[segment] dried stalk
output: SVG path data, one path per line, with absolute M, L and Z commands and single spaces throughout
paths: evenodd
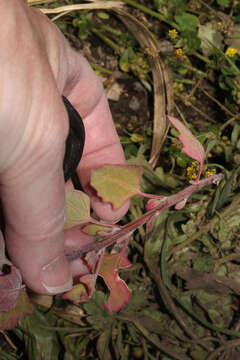
M 161 50 L 158 42 L 146 26 L 128 13 L 122 10 L 116 9 L 115 11 L 120 19 L 133 34 L 147 55 L 149 63 L 151 67 L 153 77 L 154 95 L 154 110 L 153 133 L 152 148 L 149 162 L 153 167 L 157 164 L 162 146 L 168 130 L 169 124 L 166 114 L 171 114 L 174 106 L 173 95 L 173 89 L 171 81 L 170 71 L 161 55 Z
M 82 4 L 68 5 L 55 8 L 51 9 L 45 8 L 40 8 L 41 11 L 45 14 L 58 14 L 60 13 L 73 11 L 80 10 L 87 10 L 106 9 L 110 9 L 121 8 L 124 4 L 120 1 L 105 1 L 107 2 L 101 1 L 95 1 L 97 2 L 86 4 Z

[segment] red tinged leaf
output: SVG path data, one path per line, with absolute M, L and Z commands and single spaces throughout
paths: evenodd
M 157 206 L 164 202 L 165 199 L 166 201 L 167 197 L 163 196 L 158 196 L 158 199 L 151 199 L 147 202 L 146 206 L 146 210 L 148 211 L 153 209 Z
M 175 128 L 179 131 L 179 138 L 183 145 L 183 152 L 193 159 L 199 162 L 199 168 L 198 175 L 196 181 L 198 181 L 200 177 L 202 171 L 203 163 L 205 156 L 205 154 L 204 149 L 202 145 L 193 135 L 190 131 L 182 122 L 175 118 L 170 116 L 168 116 L 169 121 L 170 121 Z
M 96 275 L 94 274 L 89 274 L 82 276 L 80 279 L 80 283 L 73 286 L 73 288 L 62 296 L 63 299 L 68 300 L 72 302 L 76 305 L 80 303 L 88 301 L 91 297 L 95 288 L 96 279 Z
M 31 315 L 34 310 L 34 306 L 31 303 L 24 289 L 22 289 L 19 295 L 17 303 L 14 308 L 7 312 L 0 312 L 0 329 L 3 330 L 9 330 L 13 329 L 19 320 L 23 317 L 29 315 Z
M 5 256 L 5 247 L 3 235 L 0 230 L 0 312 L 7 312 L 14 308 L 17 302 L 22 286 L 22 279 L 20 271 L 14 266 L 12 264 Z
M 142 167 L 134 165 L 105 165 L 98 168 L 92 172 L 91 179 L 91 186 L 97 191 L 97 195 L 102 198 L 106 202 L 110 202 L 115 209 L 121 207 L 128 199 L 134 195 L 138 194 L 140 190 L 140 183 L 143 172 L 144 171 Z
M 73 302 L 76 305 L 80 303 L 85 302 L 91 299 L 96 284 L 97 276 L 96 274 L 88 274 L 81 276 L 79 279 L 80 283 L 73 286 L 73 288 L 65 293 L 62 297 L 62 299 L 69 300 Z
M 5 274 L 4 273 L 0 275 L 0 312 L 7 312 L 11 310 L 16 305 L 22 286 L 22 279 L 21 275 L 19 271 L 16 267 L 7 265 L 9 273 Z
M 103 256 L 102 261 L 99 272 L 99 274 L 104 280 L 107 286 L 110 291 L 110 295 L 107 302 L 103 305 L 111 312 L 117 312 L 126 304 L 130 301 L 131 291 L 123 280 L 119 278 L 118 273 L 118 269 L 126 268 L 132 265 L 125 256 L 123 256 L 121 252 L 120 254 L 108 254 Z
M 87 274 L 82 276 L 81 276 L 79 280 L 81 282 L 78 284 L 74 285 L 72 289 L 64 294 L 62 297 L 63 299 L 72 301 L 76 306 L 79 303 L 85 302 L 89 300 L 92 296 L 93 292 L 95 289 L 95 287 L 97 276 L 96 274 Z
M 99 256 L 94 252 L 90 252 L 88 253 L 87 253 L 83 260 L 89 272 L 79 276 L 74 279 L 79 283 L 73 286 L 73 288 L 62 296 L 63 299 L 69 300 L 76 304 L 88 301 L 92 296 L 93 292 L 95 289 L 96 282 L 97 278 L 97 268 L 99 260 Z
M 186 204 L 186 203 L 188 199 L 189 198 L 186 198 L 184 199 L 175 205 L 175 209 L 178 210 L 179 210 L 183 209 Z
M 71 301 L 73 304 L 77 305 L 83 301 L 87 301 L 88 299 L 88 295 L 86 287 L 82 284 L 81 283 L 73 286 L 73 288 L 69 291 L 65 293 L 62 295 L 62 299 Z M 83 299 L 85 300 L 82 300 Z

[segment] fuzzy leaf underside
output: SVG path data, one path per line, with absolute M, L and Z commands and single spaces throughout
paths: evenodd
M 89 198 L 84 192 L 76 190 L 71 190 L 67 189 L 66 192 L 66 219 L 64 227 L 65 230 L 73 227 L 87 222 L 91 219 L 90 214 L 90 200 Z

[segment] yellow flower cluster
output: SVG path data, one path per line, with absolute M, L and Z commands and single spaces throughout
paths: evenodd
M 207 170 L 205 174 L 206 177 L 210 177 L 212 175 L 216 174 L 216 169 L 215 168 L 211 168 Z
M 172 29 L 168 31 L 168 36 L 169 34 L 170 39 L 176 39 L 178 35 L 178 33 L 176 29 Z
M 197 177 L 198 172 L 199 168 L 199 162 L 197 161 L 193 161 L 191 165 L 192 166 L 187 167 L 187 177 L 191 180 L 195 180 Z
M 225 52 L 226 55 L 230 57 L 234 57 L 235 55 L 238 51 L 236 48 L 229 47 Z

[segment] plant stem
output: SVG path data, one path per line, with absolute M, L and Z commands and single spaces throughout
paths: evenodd
M 161 274 L 158 268 L 157 268 L 147 261 L 147 265 L 153 279 L 156 283 L 158 287 L 159 291 L 159 292 L 163 298 L 164 301 L 170 310 L 174 315 L 176 320 L 180 326 L 189 337 L 189 338 L 194 340 L 205 349 L 209 351 L 211 348 L 206 342 L 198 338 L 194 333 L 193 329 L 189 327 L 189 325 L 185 322 L 183 317 L 182 317 L 170 295 L 167 290 L 167 289 L 164 284 L 161 277 Z
M 182 354 L 174 352 L 170 347 L 163 343 L 159 341 L 157 337 L 152 335 L 144 326 L 141 322 L 131 318 L 123 316 L 117 316 L 118 319 L 126 322 L 130 322 L 134 324 L 137 329 L 143 334 L 146 339 L 152 343 L 159 349 L 166 354 L 170 356 L 171 356 L 171 358 L 178 360 L 187 360 L 186 356 Z
M 71 252 L 66 252 L 66 257 L 71 261 L 75 259 L 80 258 L 85 254 L 91 251 L 95 251 L 97 252 L 104 248 L 113 244 L 118 241 L 123 241 L 127 238 L 140 226 L 145 224 L 152 219 L 153 216 L 155 216 L 166 209 L 186 199 L 193 193 L 199 190 L 207 185 L 214 183 L 219 183 L 225 176 L 221 173 L 219 174 L 210 176 L 210 177 L 203 179 L 181 191 L 171 196 L 165 198 L 165 200 L 161 201 L 159 205 L 143 214 L 139 219 L 134 220 L 121 228 L 115 233 L 111 234 L 107 236 L 101 241 L 97 243 L 93 242 L 78 249 Z
M 92 63 L 90 63 L 91 67 L 95 70 L 106 74 L 108 75 L 112 75 L 114 72 L 111 70 L 105 68 L 99 65 Z
M 121 36 L 122 34 L 122 32 L 111 27 L 102 23 L 101 25 L 101 29 L 102 29 L 112 34 L 117 36 Z
M 204 56 L 197 52 L 195 52 L 192 54 L 204 62 L 208 64 L 212 63 L 211 62 L 211 60 L 210 60 L 205 56 Z
M 110 47 L 113 49 L 115 53 L 120 54 L 122 53 L 122 50 L 119 45 L 118 45 L 113 41 L 110 39 L 105 35 L 98 29 L 96 28 L 92 28 L 91 31 L 96 35 L 104 42 Z
M 146 7 L 132 0 L 124 0 L 122 1 L 129 5 L 138 9 L 145 13 L 150 15 L 158 19 L 159 20 L 164 22 L 170 25 L 174 28 L 178 30 L 179 30 L 179 26 L 174 22 L 171 21 L 167 19 L 163 16 L 157 12 Z
M 223 352 L 228 349 L 239 346 L 240 344 L 240 340 L 238 339 L 236 340 L 231 340 L 224 343 L 224 345 L 223 345 L 218 348 L 207 357 L 206 360 L 212 360 L 217 359 L 220 352 Z

